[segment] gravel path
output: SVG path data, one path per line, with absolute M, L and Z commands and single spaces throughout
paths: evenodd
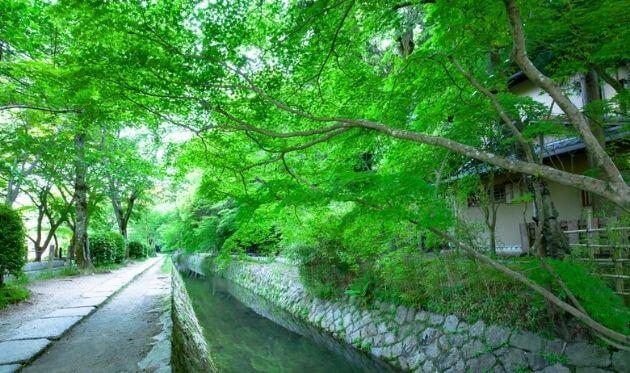
M 162 332 L 161 317 L 165 312 L 170 293 L 170 276 L 160 271 L 160 262 L 141 275 L 103 306 L 64 336 L 30 365 L 24 368 L 23 372 L 114 372 L 159 371 L 158 367 L 139 368 L 139 363 L 145 359 L 153 347 L 154 337 Z
M 106 273 L 83 276 L 76 276 L 54 279 L 38 281 L 27 286 L 31 292 L 31 297 L 27 301 L 12 305 L 0 311 L 0 340 L 2 340 L 12 331 L 24 323 L 44 316 L 70 303 L 74 300 L 81 298 L 82 294 L 96 288 L 103 283 L 113 278 L 120 273 L 142 266 L 143 262 L 137 262 L 129 265 L 123 268 Z

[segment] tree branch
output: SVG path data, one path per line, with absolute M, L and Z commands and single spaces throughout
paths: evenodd
M 564 171 L 545 165 L 523 161 L 516 159 L 511 159 L 445 138 L 437 136 L 433 136 L 406 130 L 396 129 L 373 121 L 331 117 L 318 117 L 291 107 L 274 99 L 270 99 L 275 106 L 281 109 L 317 122 L 336 122 L 335 124 L 310 130 L 289 132 L 283 133 L 259 128 L 249 124 L 220 108 L 214 109 L 239 125 L 233 128 L 259 133 L 270 137 L 285 138 L 307 136 L 326 133 L 343 128 L 360 128 L 372 130 L 385 134 L 391 137 L 444 148 L 455 153 L 515 172 L 536 176 L 540 176 L 551 181 L 585 190 L 601 196 L 627 209 L 630 208 L 630 194 L 622 195 L 618 194 L 609 187 L 609 183 L 593 178 Z M 269 97 L 263 92 L 264 97 Z
M 497 262 L 450 235 L 435 228 L 428 228 L 431 232 L 462 249 L 474 257 L 501 272 L 520 283 L 522 283 L 542 296 L 547 300 L 575 317 L 581 321 L 594 331 L 621 344 L 626 348 L 630 343 L 630 338 L 627 336 L 610 329 L 602 325 L 575 307 L 565 302 L 549 291 L 523 275 Z
M 576 129 L 581 135 L 587 149 L 603 169 L 614 185 L 615 192 L 621 195 L 622 199 L 630 202 L 630 188 L 625 182 L 621 174 L 616 166 L 593 134 L 586 119 L 579 110 L 554 82 L 548 77 L 543 74 L 532 62 L 527 55 L 525 37 L 519 9 L 514 0 L 503 0 L 507 13 L 513 41 L 512 57 L 529 79 L 548 93 L 563 111 Z

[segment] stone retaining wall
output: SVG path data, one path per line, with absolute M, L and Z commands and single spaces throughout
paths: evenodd
M 217 370 L 213 362 L 210 357 L 209 351 L 200 326 L 196 317 L 190 300 L 180 275 L 177 270 L 172 270 L 172 323 L 173 327 L 172 334 L 172 366 L 174 372 L 216 372 Z
M 560 339 L 550 340 L 533 333 L 515 330 L 495 325 L 487 325 L 481 320 L 471 326 L 454 315 L 441 315 L 401 306 L 379 303 L 370 308 L 363 307 L 350 297 L 333 301 L 319 299 L 309 294 L 299 280 L 297 268 L 286 262 L 265 263 L 257 261 L 253 262 L 234 262 L 218 274 L 273 302 L 290 313 L 329 333 L 338 339 L 362 349 L 402 370 L 424 372 L 506 371 L 581 372 L 630 372 L 630 352 L 612 351 L 596 345 L 584 343 L 566 343 Z M 192 271 L 203 275 L 211 267 L 203 262 L 207 255 L 198 254 L 180 258 L 180 264 Z

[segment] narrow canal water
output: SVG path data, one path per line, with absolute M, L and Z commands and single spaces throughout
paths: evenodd
M 206 278 L 183 276 L 185 284 L 214 359 L 221 372 L 326 372 L 376 372 L 391 371 L 389 365 L 371 358 L 350 346 L 345 345 L 303 323 L 264 299 L 241 287 L 217 276 Z

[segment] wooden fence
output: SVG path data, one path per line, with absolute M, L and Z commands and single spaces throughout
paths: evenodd
M 617 294 L 623 296 L 630 305 L 630 227 L 607 227 L 607 219 L 596 218 L 579 220 L 568 220 L 560 221 L 561 227 L 567 237 L 571 250 L 570 255 L 577 259 L 591 264 L 595 273 L 608 282 Z M 534 239 L 535 226 L 533 222 L 526 225 L 521 224 L 522 247 L 526 253 Z
M 568 221 L 567 228 L 564 232 L 567 236 L 571 250 L 571 255 L 594 265 L 595 273 L 612 284 L 616 293 L 625 297 L 630 296 L 630 276 L 629 253 L 630 249 L 629 242 L 630 227 L 606 227 L 606 221 L 602 219 L 590 219 L 582 221 Z

